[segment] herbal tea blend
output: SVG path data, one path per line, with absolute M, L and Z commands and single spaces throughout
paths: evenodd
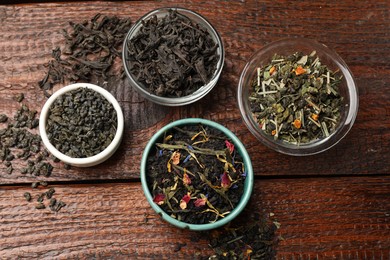
M 309 143 L 316 140 L 330 136 L 336 129 L 340 121 L 340 115 L 343 102 L 343 98 L 339 95 L 338 87 L 341 81 L 341 76 L 336 72 L 330 70 L 327 66 L 322 64 L 315 51 L 308 55 L 304 55 L 301 53 L 295 53 L 289 56 L 283 56 L 275 54 L 270 63 L 262 67 L 257 68 L 256 74 L 253 78 L 252 83 L 252 91 L 249 98 L 251 110 L 254 119 L 258 122 L 259 126 L 266 134 L 271 135 L 276 139 L 282 140 L 294 144 Z
M 65 93 L 57 98 L 50 107 L 48 115 L 46 129 L 49 140 L 54 147 L 62 153 L 74 158 L 83 158 L 92 156 L 97 154 L 104 150 L 112 141 L 116 133 L 117 119 L 117 114 L 112 104 L 103 96 L 99 93 L 86 87 L 82 87 Z
M 230 213 L 238 204 L 243 193 L 246 176 L 245 166 L 233 143 L 223 133 L 216 129 L 201 125 L 194 124 L 167 131 L 161 143 L 156 143 L 156 152 L 149 154 L 147 162 L 147 182 L 155 203 L 159 205 L 168 215 L 180 221 L 193 224 L 204 224 L 214 222 Z
M 220 47 L 212 38 L 209 32 L 199 24 L 195 22 L 186 16 L 174 10 L 170 10 L 168 15 L 161 18 L 154 15 L 150 19 L 144 20 L 138 32 L 126 43 L 128 50 L 126 63 L 128 64 L 130 72 L 136 80 L 144 86 L 149 92 L 158 96 L 169 97 L 181 97 L 191 94 L 210 81 L 215 71 L 219 59 L 219 55 L 217 51 Z

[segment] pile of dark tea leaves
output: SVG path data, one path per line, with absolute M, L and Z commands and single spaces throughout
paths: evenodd
M 36 110 L 31 110 L 27 105 L 22 103 L 26 97 L 22 93 L 15 96 L 14 100 L 20 103 L 20 107 L 16 112 L 12 118 L 4 114 L 0 114 L 0 160 L 6 168 L 6 174 L 14 174 L 15 170 L 13 165 L 14 161 L 18 166 L 23 165 L 20 169 L 20 174 L 25 175 L 29 175 L 35 178 L 50 177 L 53 171 L 53 167 L 50 161 L 57 163 L 59 160 L 50 154 L 42 145 L 41 137 L 35 133 L 39 123 Z M 55 191 L 52 188 L 44 193 L 38 195 L 35 208 L 40 209 L 47 208 L 43 203 L 44 198 L 50 199 L 49 206 L 51 210 L 57 212 L 67 204 L 52 197 Z M 46 187 L 48 184 L 44 181 L 32 183 L 32 188 L 36 188 L 39 185 Z M 31 193 L 27 192 L 23 195 L 27 201 L 32 201 L 32 197 Z
M 254 118 L 258 123 L 260 128 L 267 134 L 273 136 L 275 140 L 277 139 L 298 145 L 304 143 L 309 143 L 330 136 L 336 129 L 340 121 L 340 115 L 343 104 L 343 98 L 340 96 L 338 88 L 342 77 L 338 75 L 338 71 L 331 71 L 327 66 L 322 64 L 315 51 L 308 55 L 304 55 L 298 52 L 288 56 L 274 55 L 270 63 L 262 67 L 257 68 L 257 73 L 253 78 L 251 87 L 252 91 L 249 98 L 251 110 Z
M 126 44 L 129 51 L 125 54 L 130 73 L 145 88 L 151 93 L 158 96 L 169 97 L 181 97 L 191 94 L 210 81 L 215 71 L 219 59 L 219 55 L 217 51 L 220 47 L 212 38 L 209 32 L 199 24 L 175 10 L 170 10 L 166 16 L 162 17 L 153 16 L 143 22 L 139 30 L 131 39 L 127 39 Z
M 110 79 L 124 76 L 122 66 L 116 66 L 122 69 L 119 73 L 115 65 L 119 62 L 115 61 L 121 58 L 121 50 L 124 38 L 131 26 L 130 19 L 121 19 L 115 16 L 111 17 L 98 14 L 90 20 L 79 23 L 70 22 L 70 28 L 65 28 L 62 32 L 65 42 L 64 46 L 55 48 L 52 52 L 53 59 L 48 62 L 46 75 L 38 84 L 47 97 L 51 96 L 49 92 L 56 84 L 68 82 L 96 82 L 96 84 L 104 86 Z M 57 163 L 59 160 L 51 155 L 41 146 L 41 137 L 33 132 L 38 127 L 39 121 L 37 117 L 37 111 L 30 109 L 23 103 L 16 113 L 12 118 L 4 114 L 0 114 L 0 160 L 6 168 L 6 173 L 11 174 L 15 172 L 12 162 L 16 160 L 21 160 L 26 162 L 24 167 L 20 169 L 20 173 L 24 175 L 29 174 L 39 179 L 39 176 L 48 177 L 52 174 L 53 167 L 49 160 Z M 49 206 L 57 211 L 66 204 L 59 201 L 54 204 L 54 199 Z M 14 100 L 22 102 L 25 94 L 19 94 Z M 70 168 L 69 164 L 64 164 L 65 170 Z
M 66 203 L 53 197 L 55 192 L 55 188 L 49 188 L 47 191 L 37 194 L 35 208 L 38 209 L 44 209 L 48 206 L 49 207 L 51 211 L 56 212 L 60 211 L 65 205 L 66 207 Z M 48 183 L 44 181 L 39 181 L 41 182 L 33 182 L 31 186 L 34 190 L 40 186 L 47 187 Z M 33 202 L 34 200 L 32 195 L 29 191 L 24 193 L 24 198 L 29 202 Z M 49 200 L 49 202 L 45 204 L 45 199 Z
M 67 92 L 56 98 L 49 109 L 46 128 L 48 138 L 51 143 L 56 149 L 72 158 L 82 158 L 94 156 L 104 150 L 112 141 L 116 133 L 117 121 L 117 114 L 112 104 L 103 96 L 99 93 L 86 87 L 82 87 Z
M 246 176 L 245 167 L 239 154 L 231 141 L 220 130 L 199 124 L 176 127 L 166 132 L 162 142 L 155 144 L 156 152 L 151 152 L 148 157 L 146 173 L 148 186 L 153 196 L 153 201 L 163 209 L 170 216 L 180 221 L 193 224 L 205 224 L 214 222 L 228 215 L 238 204 L 243 193 Z
M 49 92 L 55 84 L 67 82 L 71 83 L 76 82 L 91 82 L 103 86 L 109 82 L 111 78 L 119 78 L 124 76 L 123 70 L 123 66 L 115 66 L 117 59 L 121 59 L 121 50 L 124 38 L 131 26 L 131 21 L 128 19 L 121 19 L 115 16 L 110 17 L 97 14 L 89 21 L 84 21 L 80 23 L 69 22 L 70 28 L 64 29 L 62 32 L 65 40 L 65 44 L 62 48 L 58 47 L 53 50 L 52 55 L 53 59 L 47 64 L 48 71 L 44 77 L 39 83 L 39 87 L 43 90 L 46 96 L 50 96 Z
M 210 231 L 207 235 L 209 238 L 209 246 L 214 250 L 214 254 L 206 259 L 211 260 L 221 260 L 254 259 L 260 259 L 264 260 L 275 259 L 276 252 L 275 247 L 279 239 L 276 235 L 276 231 L 280 225 L 277 221 L 272 222 L 265 218 L 261 218 L 259 214 L 255 213 L 250 216 L 245 214 L 246 218 L 245 221 L 240 220 L 219 229 Z
M 48 160 L 55 160 L 50 158 L 49 154 L 42 146 L 40 135 L 34 133 L 34 130 L 39 126 L 39 121 L 36 110 L 30 110 L 28 106 L 22 103 L 24 99 L 24 94 L 20 94 L 15 97 L 15 100 L 21 104 L 19 109 L 15 112 L 13 119 L 4 114 L 0 114 L 0 160 L 6 168 L 6 173 L 11 174 L 15 171 L 12 162 L 15 160 L 20 160 L 25 161 L 25 167 L 21 168 L 20 173 L 24 175 L 28 174 L 34 176 L 41 176 L 48 177 L 52 174 L 53 167 Z

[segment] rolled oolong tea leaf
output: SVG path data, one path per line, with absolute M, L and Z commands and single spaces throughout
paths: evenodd
M 8 119 L 7 115 L 3 114 L 0 114 L 0 123 L 3 123 L 7 121 Z
M 146 174 L 148 186 L 153 196 L 153 201 L 163 209 L 170 216 L 180 221 L 193 224 L 204 224 L 214 222 L 228 215 L 238 204 L 243 193 L 246 176 L 245 168 L 241 156 L 232 143 L 223 133 L 216 129 L 201 125 L 189 125 L 167 131 L 163 140 L 156 144 L 156 153 L 151 152 L 148 157 Z
M 128 50 L 126 63 L 128 64 L 130 71 L 134 78 L 146 88 L 149 92 L 158 96 L 169 97 L 181 97 L 191 94 L 210 81 L 215 71 L 219 59 L 219 55 L 217 51 L 220 46 L 213 40 L 209 32 L 199 24 L 175 10 L 170 10 L 168 15 L 160 18 L 154 15 L 150 19 L 144 20 L 140 29 L 133 37 L 126 42 Z
M 289 56 L 284 56 L 275 54 L 269 64 L 258 68 L 251 82 L 251 93 L 249 98 L 252 115 L 261 128 L 266 134 L 271 135 L 276 139 L 283 140 L 290 143 L 298 145 L 302 143 L 309 143 L 330 136 L 336 129 L 340 121 L 341 110 L 343 103 L 343 97 L 340 96 L 338 88 L 342 78 L 337 71 L 331 71 L 327 66 L 322 64 L 315 51 L 310 54 L 306 55 L 297 52 Z
M 26 200 L 26 201 L 30 202 L 32 198 L 30 193 L 29 192 L 25 192 L 24 195 L 24 196 Z
M 41 139 L 39 135 L 29 130 L 32 130 L 38 126 L 39 120 L 37 117 L 37 111 L 30 109 L 27 105 L 22 102 L 26 96 L 22 93 L 15 96 L 13 99 L 21 104 L 19 108 L 11 117 L 4 114 L 0 115 L 0 142 L 0 159 L 7 168 L 5 172 L 12 174 L 15 170 L 12 165 L 11 161 L 18 160 L 28 161 L 26 167 L 19 168 L 20 174 L 30 174 L 36 176 L 43 175 L 47 177 L 51 175 L 53 168 L 51 164 L 47 162 L 47 156 L 44 156 L 45 150 L 41 148 Z
M 49 140 L 56 149 L 69 156 L 75 158 L 84 158 L 93 156 L 103 151 L 112 141 L 116 133 L 117 119 L 116 111 L 111 103 L 99 93 L 86 87 L 82 87 L 65 93 L 55 100 L 49 110 L 48 115 L 46 129 Z

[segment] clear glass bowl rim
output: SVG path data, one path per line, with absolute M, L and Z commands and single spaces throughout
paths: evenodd
M 267 44 L 252 55 L 249 61 L 245 66 L 240 76 L 237 93 L 238 104 L 242 119 L 249 130 L 258 140 L 268 147 L 281 153 L 296 156 L 314 155 L 325 151 L 331 148 L 344 138 L 351 128 L 357 116 L 359 99 L 358 96 L 358 90 L 352 73 L 342 58 L 332 49 L 327 46 L 312 39 L 302 38 L 285 38 Z M 347 111 L 346 116 L 343 120 L 342 123 L 334 133 L 328 137 L 309 144 L 304 144 L 299 146 L 278 140 L 274 140 L 262 131 L 253 120 L 248 103 L 245 99 L 244 95 L 249 74 L 252 73 L 252 69 L 257 66 L 262 57 L 273 52 L 272 55 L 276 53 L 283 54 L 282 48 L 287 46 L 289 48 L 299 46 L 296 51 L 300 51 L 300 48 L 312 48 L 312 50 L 316 50 L 318 55 L 325 55 L 334 63 L 333 65 L 338 67 L 343 75 L 348 91 L 349 102 L 346 107 Z
M 223 42 L 219 33 L 205 17 L 194 11 L 185 8 L 177 7 L 164 7 L 155 9 L 147 13 L 137 20 L 130 29 L 124 40 L 122 51 L 122 58 L 124 69 L 131 86 L 135 88 L 137 92 L 141 94 L 142 96 L 155 103 L 167 106 L 180 106 L 190 104 L 199 100 L 211 91 L 216 84 L 221 74 L 224 65 L 225 53 Z M 175 10 L 185 15 L 188 14 L 192 15 L 201 21 L 202 23 L 206 25 L 206 29 L 211 33 L 213 38 L 215 38 L 219 46 L 220 58 L 213 76 L 209 82 L 190 95 L 175 98 L 158 96 L 151 93 L 140 85 L 132 76 L 128 68 L 126 60 L 127 50 L 127 43 L 128 41 L 142 24 L 142 21 L 154 15 L 161 13 L 167 13 L 171 10 Z

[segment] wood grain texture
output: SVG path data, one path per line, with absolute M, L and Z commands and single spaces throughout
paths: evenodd
M 55 197 L 66 202 L 67 206 L 57 213 L 52 213 L 49 209 L 39 210 L 33 208 L 33 203 L 26 202 L 22 196 L 25 191 L 31 192 L 35 195 L 41 191 L 19 186 L 0 189 L 0 258 L 29 258 L 50 259 L 55 258 L 166 259 L 193 259 L 197 256 L 208 256 L 213 252 L 208 246 L 207 240 L 210 234 L 177 229 L 164 222 L 152 210 L 144 197 L 139 183 L 110 184 L 90 185 L 52 185 L 56 190 Z M 388 259 L 390 255 L 390 207 L 388 200 L 390 193 L 390 177 L 340 177 L 338 178 L 280 179 L 258 180 L 255 184 L 255 191 L 247 208 L 236 222 L 245 223 L 249 212 L 257 212 L 264 217 L 273 212 L 272 221 L 277 221 L 282 225 L 277 234 L 283 238 L 276 247 L 278 259 Z M 187 244 L 180 251 L 174 252 L 175 246 L 178 242 Z M 193 238 L 197 238 L 198 242 L 193 242 Z
M 0 259 L 67 259 L 71 258 L 148 259 L 194 259 L 210 256 L 213 252 L 206 241 L 210 234 L 177 229 L 164 222 L 152 210 L 144 198 L 139 180 L 139 165 L 144 147 L 153 134 L 164 125 L 179 118 L 198 117 L 214 120 L 228 127 L 243 141 L 251 157 L 256 177 L 252 198 L 244 213 L 237 219 L 237 223 L 245 222 L 250 212 L 257 212 L 264 217 L 274 214 L 269 221 L 277 221 L 282 225 L 277 234 L 284 238 L 277 244 L 277 259 L 390 259 L 390 100 L 390 2 L 385 0 L 373 1 L 316 1 L 252 0 L 248 1 L 224 0 L 200 1 L 77 1 L 64 2 L 37 0 L 28 1 L 20 0 L 0 4 L 0 112 L 12 116 L 21 105 L 12 99 L 16 94 L 25 93 L 25 104 L 39 111 L 46 99 L 37 84 L 44 74 L 53 49 L 63 43 L 61 31 L 70 21 L 79 22 L 92 18 L 96 13 L 129 17 L 134 21 L 153 9 L 165 6 L 176 6 L 188 8 L 205 16 L 221 34 L 226 52 L 225 66 L 218 84 L 205 98 L 191 105 L 176 108 L 162 107 L 145 100 L 129 87 L 126 80 L 116 79 L 108 83 L 107 89 L 119 100 L 125 115 L 125 134 L 119 150 L 104 164 L 87 169 L 73 168 L 67 171 L 62 163 L 53 163 L 55 168 L 50 178 L 36 178 L 18 173 L 27 162 L 13 160 L 14 172 L 8 175 L 4 165 L 0 162 Z M 305 37 L 315 39 L 336 50 L 349 66 L 355 76 L 360 96 L 360 105 L 357 119 L 350 133 L 335 147 L 319 155 L 300 158 L 282 155 L 260 144 L 250 133 L 242 122 L 236 99 L 237 87 L 241 71 L 251 54 L 266 44 L 285 37 Z M 46 180 L 56 189 L 55 198 L 65 201 L 68 205 L 56 214 L 48 209 L 40 210 L 24 200 L 23 193 L 27 191 L 36 196 L 47 189 L 32 190 L 28 183 L 38 180 Z M 186 243 L 179 252 L 175 252 L 177 243 Z M 0 123 L 0 129 L 6 126 Z
M 302 1 L 289 4 L 285 1 L 222 1 L 168 1 L 82 2 L 5 5 L 0 7 L 0 112 L 12 115 L 18 106 L 12 99 L 15 94 L 22 92 L 26 93 L 26 101 L 30 107 L 39 111 L 46 99 L 36 84 L 45 74 L 45 64 L 50 60 L 51 50 L 62 43 L 61 29 L 65 28 L 69 21 L 79 22 L 92 17 L 97 13 L 129 17 L 134 21 L 150 10 L 164 6 L 177 6 L 189 8 L 205 16 L 221 34 L 226 51 L 226 62 L 221 78 L 213 91 L 200 101 L 194 104 L 178 108 L 168 108 L 155 105 L 145 100 L 121 81 L 112 82 L 110 90 L 118 99 L 125 113 L 126 129 L 123 142 L 117 153 L 105 164 L 89 169 L 64 170 L 61 164 L 56 167 L 50 180 L 123 179 L 138 178 L 140 160 L 143 149 L 153 133 L 170 121 L 188 117 L 200 117 L 213 120 L 227 126 L 243 141 L 252 159 L 255 172 L 259 176 L 282 175 L 303 175 L 386 174 L 390 172 L 390 119 L 389 115 L 390 95 L 390 40 L 390 1 L 370 1 Z M 242 122 L 236 100 L 237 83 L 242 69 L 252 53 L 266 44 L 281 38 L 302 36 L 315 39 L 335 49 L 350 67 L 356 79 L 360 94 L 360 105 L 357 119 L 350 133 L 338 145 L 319 156 L 300 158 L 285 156 L 271 150 L 260 143 L 253 137 Z M 18 174 L 24 162 L 15 162 L 15 172 L 11 175 L 4 174 L 5 167 L 0 164 L 0 184 L 29 182 L 35 179 Z

